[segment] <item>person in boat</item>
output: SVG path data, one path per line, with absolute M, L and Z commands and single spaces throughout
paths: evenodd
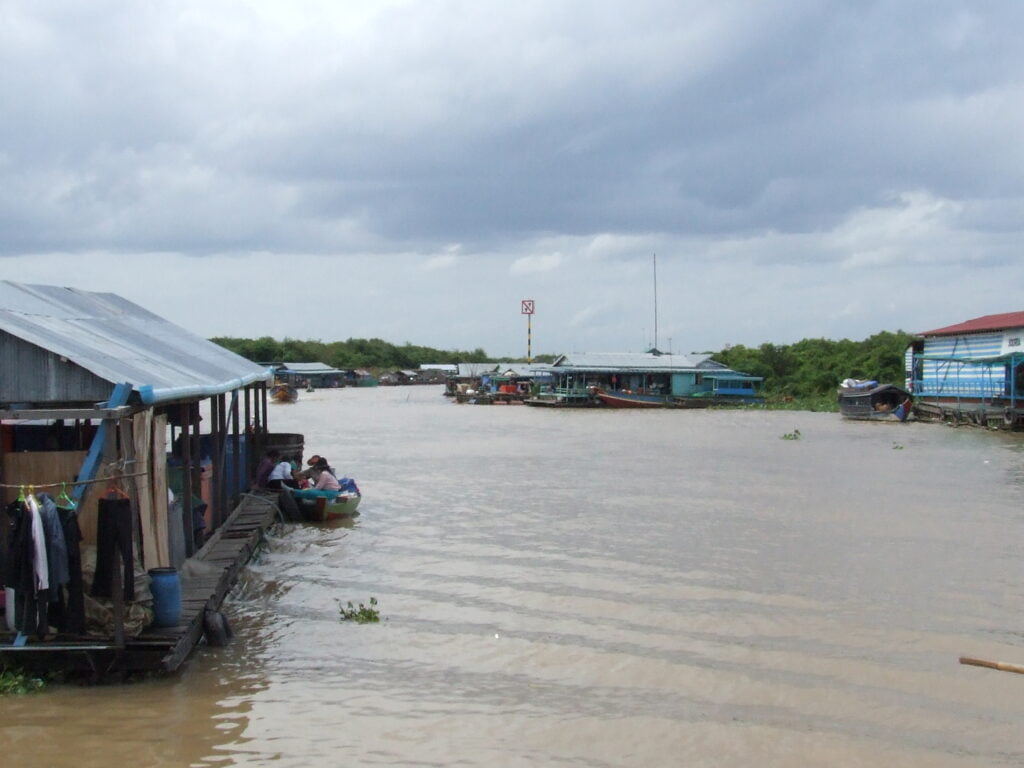
M 279 463 L 280 451 L 276 449 L 271 448 L 264 454 L 256 468 L 254 484 L 258 488 L 266 488 L 268 483 L 269 477 L 276 464 Z
M 314 465 L 314 469 L 317 473 L 314 489 L 319 490 L 332 491 L 341 492 L 341 486 L 328 464 L 327 460 L 318 456 L 318 462 Z
M 298 488 L 299 484 L 294 475 L 295 471 L 290 461 L 281 460 L 275 464 L 270 473 L 267 482 L 267 487 L 274 490 L 279 490 L 285 487 Z

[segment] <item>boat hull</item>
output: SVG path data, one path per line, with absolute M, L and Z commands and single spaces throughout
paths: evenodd
M 354 494 L 342 494 L 332 501 L 324 497 L 299 500 L 299 507 L 304 519 L 309 522 L 327 522 L 333 520 L 348 518 L 358 515 L 358 507 L 362 496 Z
M 854 420 L 903 422 L 910 416 L 912 402 L 910 393 L 896 385 L 883 385 L 867 388 L 855 388 L 841 387 L 838 391 L 838 404 L 841 415 L 845 418 Z
M 672 395 L 657 395 L 623 392 L 610 392 L 598 389 L 595 393 L 596 398 L 604 405 L 615 408 L 665 408 L 678 407 Z

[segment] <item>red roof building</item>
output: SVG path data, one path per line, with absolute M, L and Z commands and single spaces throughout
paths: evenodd
M 958 324 L 924 332 L 917 335 L 926 337 L 957 335 L 995 331 L 1017 328 L 1024 328 L 1024 311 L 999 314 L 987 315 L 969 320 Z

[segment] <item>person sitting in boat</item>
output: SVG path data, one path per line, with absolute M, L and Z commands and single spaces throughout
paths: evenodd
M 314 469 L 317 473 L 316 481 L 314 485 L 314 490 L 341 491 L 341 486 L 336 477 L 331 470 L 326 459 L 319 457 L 319 459 Z
M 256 469 L 254 484 L 257 488 L 267 488 L 269 477 L 271 472 L 279 461 L 280 451 L 271 447 L 261 459 Z
M 268 477 L 267 483 L 267 487 L 271 489 L 278 490 L 284 487 L 298 488 L 299 484 L 294 476 L 292 463 L 281 459 L 272 469 Z

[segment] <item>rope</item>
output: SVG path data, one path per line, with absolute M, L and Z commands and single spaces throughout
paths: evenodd
M 73 487 L 101 483 L 109 483 L 114 480 L 136 477 L 147 476 L 151 472 L 140 472 L 136 473 L 104 477 L 86 481 L 73 481 L 69 482 L 65 481 L 49 483 L 30 483 L 8 484 L 0 483 L 0 488 L 18 489 L 25 488 L 36 488 L 34 489 L 65 487 L 69 486 Z

